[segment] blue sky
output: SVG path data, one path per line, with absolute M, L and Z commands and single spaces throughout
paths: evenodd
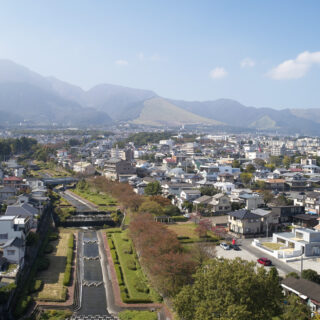
M 320 107 L 320 1 L 291 1 L 203 0 L 156 0 L 112 0 L 77 0 L 33 1 L 2 0 L 0 8 L 0 58 L 10 59 L 44 75 L 51 75 L 87 89 L 99 83 L 108 83 L 153 90 L 163 97 L 190 100 L 208 100 L 222 98 L 233 98 L 246 105 L 277 108 L 294 107 Z

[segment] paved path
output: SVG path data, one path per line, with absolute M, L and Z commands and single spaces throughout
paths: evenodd
M 64 192 L 60 192 L 60 195 L 73 205 L 75 208 L 76 206 L 77 211 L 80 212 L 97 211 L 97 208 L 84 199 L 68 190 Z

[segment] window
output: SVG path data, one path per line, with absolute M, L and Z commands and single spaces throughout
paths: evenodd
M 4 233 L 6 234 L 0 234 L 0 240 L 4 240 L 8 239 L 8 233 Z
M 15 255 L 15 250 L 7 250 L 8 257 L 10 255 Z

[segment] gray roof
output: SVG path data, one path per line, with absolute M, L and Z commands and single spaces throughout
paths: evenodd
M 24 245 L 24 240 L 20 239 L 22 238 L 15 238 L 9 239 L 3 246 L 2 244 L 2 248 L 5 248 L 11 246 L 19 247 L 23 247 Z
M 27 203 L 22 203 L 24 204 L 14 205 L 8 206 L 6 211 L 5 214 L 5 215 L 14 216 L 19 215 L 26 216 L 24 215 L 32 216 L 38 214 L 38 210 L 31 205 Z
M 315 301 L 320 302 L 320 285 L 311 281 L 303 279 L 298 279 L 291 277 L 282 280 L 281 284 L 298 292 L 302 294 Z
M 256 214 L 263 217 L 264 216 L 269 215 L 267 214 L 271 213 L 271 210 L 266 210 L 258 208 L 259 209 L 252 210 L 252 213 Z
M 241 210 L 234 211 L 227 214 L 234 217 L 237 219 L 243 220 L 250 219 L 258 219 L 261 217 L 258 215 L 253 213 L 248 210 L 244 209 L 239 209 Z

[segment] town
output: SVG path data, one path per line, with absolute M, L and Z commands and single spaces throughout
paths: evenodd
M 217 318 L 244 319 L 292 319 L 294 313 L 296 319 L 319 319 L 320 308 L 320 137 L 290 136 L 250 133 L 205 133 L 197 129 L 181 127 L 175 131 L 155 129 L 147 131 L 128 126 L 119 126 L 111 130 L 55 129 L 8 129 L 1 133 L 0 148 L 0 201 L 1 205 L 0 228 L 0 319 L 173 319 L 174 315 L 182 319 L 209 319 L 208 314 L 217 313 Z M 213 305 L 213 297 L 219 298 L 219 305 Z M 245 303 L 239 300 L 238 295 L 243 295 Z M 204 304 L 206 308 L 200 309 L 198 305 Z

